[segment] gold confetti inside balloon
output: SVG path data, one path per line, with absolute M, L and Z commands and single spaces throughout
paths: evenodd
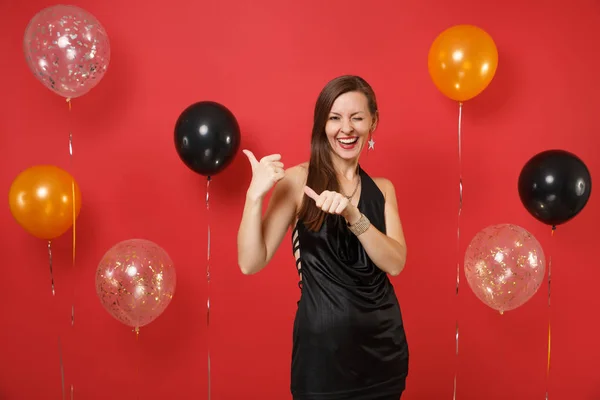
M 161 315 L 170 303 L 175 291 L 176 283 L 176 275 L 173 263 L 166 251 L 151 241 L 140 239 L 132 239 L 118 243 L 105 254 L 98 266 L 95 279 L 96 291 L 102 305 L 116 319 L 129 326 L 137 328 L 147 325 Z
M 70 5 L 53 5 L 38 12 L 30 21 L 25 31 L 23 42 L 23 49 L 28 66 L 36 78 L 45 86 L 57 94 L 69 99 L 84 95 L 99 83 L 105 74 L 109 65 L 111 52 L 109 38 L 104 28 L 96 18 L 86 11 L 78 7 Z
M 490 307 L 502 313 L 506 311 L 514 310 L 530 300 L 542 284 L 545 273 L 545 259 L 542 247 L 533 235 L 521 227 L 510 224 L 501 224 L 488 227 L 477 233 L 466 250 L 464 268 L 467 281 L 477 298 Z

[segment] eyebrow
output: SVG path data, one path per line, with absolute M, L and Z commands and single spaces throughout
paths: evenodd
M 364 111 L 358 111 L 351 114 L 351 116 L 353 116 L 357 114 L 364 113 Z M 341 114 L 332 111 L 331 113 L 330 111 L 330 114 L 341 115 Z

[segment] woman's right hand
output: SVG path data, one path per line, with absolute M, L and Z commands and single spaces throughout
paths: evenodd
M 250 162 L 252 170 L 252 179 L 248 191 L 248 195 L 255 199 L 262 199 L 271 189 L 275 184 L 283 178 L 285 174 L 283 165 L 280 154 L 274 154 L 263 157 L 259 162 L 250 150 L 243 150 L 243 153 L 246 155 Z

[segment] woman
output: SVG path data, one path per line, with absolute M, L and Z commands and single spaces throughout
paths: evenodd
M 301 295 L 294 324 L 291 381 L 291 391 L 295 400 L 341 399 L 356 400 L 398 400 L 403 392 L 408 371 L 408 349 L 399 305 L 392 285 L 387 275 L 397 276 L 405 266 L 406 246 L 398 211 L 394 185 L 387 179 L 370 177 L 358 164 L 359 157 L 366 143 L 370 142 L 378 121 L 378 110 L 374 92 L 367 82 L 356 76 L 343 76 L 330 81 L 321 92 L 316 103 L 309 162 L 285 170 L 279 154 L 270 155 L 258 160 L 249 150 L 244 150 L 252 168 L 252 177 L 238 234 L 238 262 L 243 274 L 255 274 L 269 263 L 288 230 L 292 230 L 293 249 L 300 280 Z M 275 186 L 264 217 L 262 213 L 263 198 Z

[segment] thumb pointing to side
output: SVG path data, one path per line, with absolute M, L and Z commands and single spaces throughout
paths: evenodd
M 252 152 L 249 150 L 244 149 L 243 152 L 247 157 L 248 158 L 251 165 L 253 168 L 257 163 L 258 165 L 258 161 Z

